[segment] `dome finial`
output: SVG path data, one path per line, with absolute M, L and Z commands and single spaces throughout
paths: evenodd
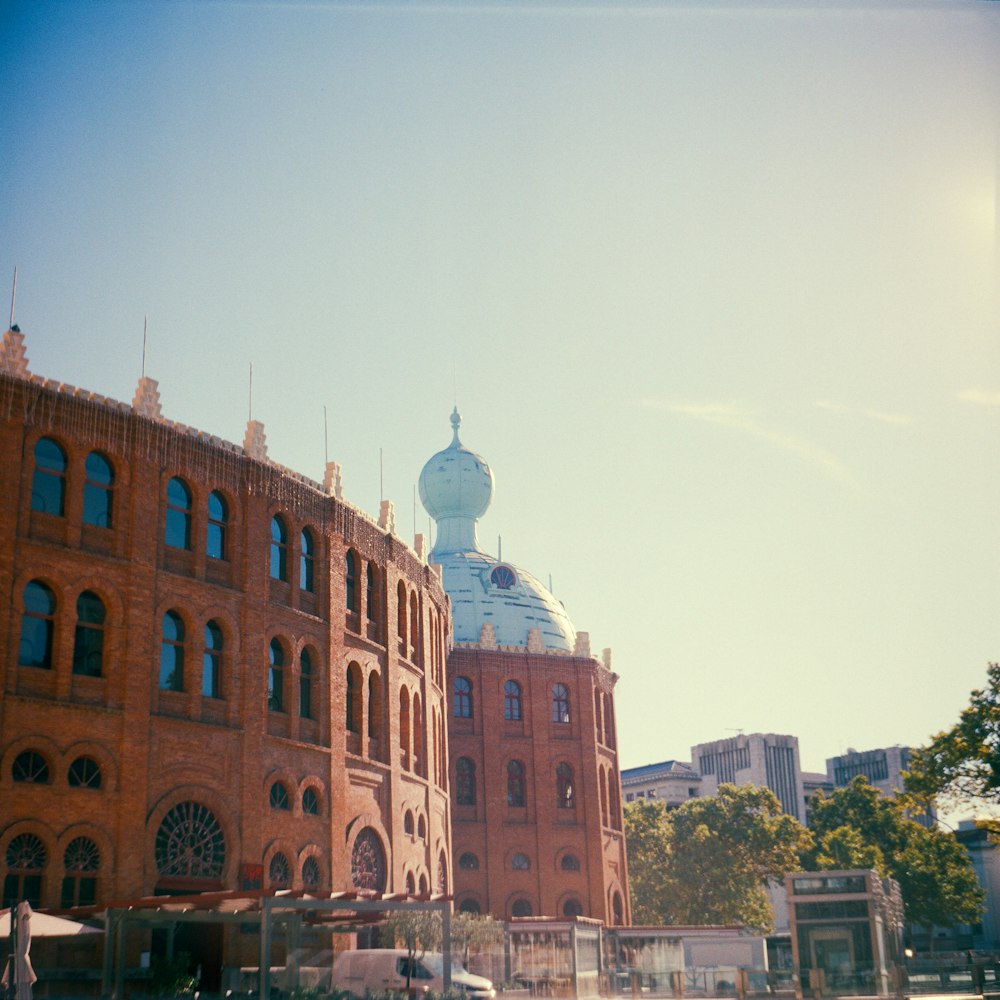
M 450 417 L 450 422 L 453 428 L 453 437 L 452 446 L 457 447 L 461 443 L 458 436 L 458 432 L 461 422 L 461 415 L 460 415 L 456 405 L 453 409 L 452 413 Z

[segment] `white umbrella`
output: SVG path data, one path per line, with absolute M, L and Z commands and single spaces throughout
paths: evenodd
M 13 963 L 14 971 L 15 1000 L 32 1000 L 32 985 L 37 978 L 31 965 L 29 954 L 32 931 L 33 914 L 30 905 L 26 900 L 17 906 L 14 955 L 7 962 L 1 981 L 6 988 L 10 986 L 11 967 Z M 10 936 L 10 911 L 6 911 L 7 935 Z
M 51 937 L 65 937 L 83 934 L 103 933 L 102 928 L 94 928 L 73 920 L 59 917 L 40 912 L 31 912 L 31 932 L 34 938 Z M 0 910 L 0 938 L 10 937 L 10 910 Z

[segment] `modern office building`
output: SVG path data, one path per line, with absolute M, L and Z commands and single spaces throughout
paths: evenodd
M 664 802 L 668 809 L 675 808 L 700 794 L 701 778 L 690 764 L 674 760 L 667 761 L 621 770 L 622 787 L 626 804 L 638 799 L 658 800 Z

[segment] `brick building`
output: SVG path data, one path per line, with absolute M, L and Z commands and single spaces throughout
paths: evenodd
M 420 496 L 438 528 L 431 560 L 441 566 L 444 585 L 452 603 L 453 645 L 447 662 L 452 704 L 448 720 L 451 776 L 455 897 L 460 910 L 491 913 L 499 918 L 585 915 L 616 925 L 630 922 L 613 696 L 617 676 L 610 670 L 610 650 L 600 660 L 590 655 L 588 634 L 575 631 L 561 603 L 527 571 L 484 552 L 477 542 L 476 523 L 488 507 L 493 493 L 493 475 L 483 458 L 461 446 L 458 435 L 460 417 L 452 413 L 453 443 L 427 461 L 420 477 Z

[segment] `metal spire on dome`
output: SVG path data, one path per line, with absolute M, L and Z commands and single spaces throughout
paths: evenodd
M 455 404 L 450 418 L 450 422 L 453 428 L 453 440 L 451 444 L 452 447 L 458 447 L 462 445 L 459 439 L 458 432 L 461 422 L 461 416 Z

